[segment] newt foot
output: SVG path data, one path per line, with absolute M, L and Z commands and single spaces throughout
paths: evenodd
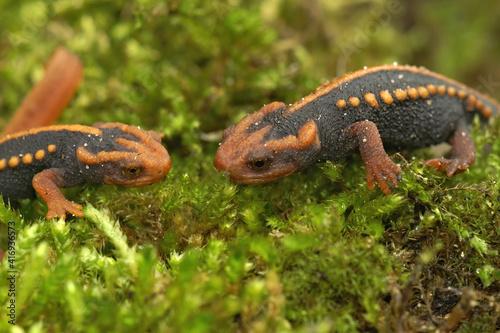
M 53 200 L 48 203 L 48 208 L 49 208 L 48 212 L 46 216 L 47 219 L 51 219 L 57 217 L 65 219 L 66 217 L 66 212 L 76 216 L 82 217 L 85 215 L 82 211 L 82 205 L 68 200 Z
M 449 159 L 440 158 L 436 159 L 432 159 L 425 161 L 425 164 L 436 169 L 437 171 L 442 172 L 446 172 L 447 177 L 451 177 L 453 175 L 467 170 L 470 165 L 467 163 L 459 159 Z
M 369 163 L 365 163 L 368 189 L 372 190 L 374 187 L 374 182 L 376 182 L 381 189 L 384 194 L 390 194 L 391 190 L 387 180 L 395 187 L 398 187 L 399 183 L 402 179 L 400 167 L 393 162 L 388 156 L 384 156 L 386 157 L 381 157 Z

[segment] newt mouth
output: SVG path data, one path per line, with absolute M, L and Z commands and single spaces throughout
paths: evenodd
M 292 172 L 289 172 L 277 175 L 258 176 L 248 175 L 235 175 L 228 172 L 231 181 L 238 184 L 243 184 L 247 185 L 260 184 L 264 183 L 273 182 L 285 177 L 286 177 L 294 173 L 294 171 L 290 171 Z
M 255 172 L 243 166 L 239 166 L 232 160 L 216 157 L 214 160 L 214 165 L 217 170 L 230 178 L 231 181 L 238 184 L 247 184 L 245 185 L 260 184 L 275 181 L 288 176 L 297 171 L 297 167 L 289 168 L 274 168 L 266 173 L 262 172 L 262 173 Z
M 105 183 L 109 185 L 119 186 L 126 187 L 141 187 L 153 184 L 159 181 L 165 177 L 161 177 L 163 178 L 148 179 L 143 181 L 136 181 L 130 182 L 111 180 L 105 180 Z

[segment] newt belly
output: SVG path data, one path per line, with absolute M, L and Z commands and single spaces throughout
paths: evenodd
M 160 136 L 155 131 L 145 131 L 133 126 L 117 123 L 98 123 L 93 126 L 71 125 L 60 125 L 37 128 L 12 134 L 0 139 L 0 193 L 5 201 L 34 197 L 37 192 L 48 205 L 47 218 L 60 217 L 64 218 L 67 212 L 79 216 L 83 216 L 81 205 L 67 200 L 60 191 L 60 187 L 72 187 L 87 183 L 107 184 L 130 187 L 136 187 L 152 184 L 164 178 L 171 168 L 171 161 L 167 151 L 161 144 Z
M 368 189 L 373 189 L 375 181 L 386 195 L 391 192 L 389 184 L 399 186 L 401 169 L 387 156 L 384 146 L 397 149 L 408 148 L 420 148 L 447 141 L 453 146 L 449 159 L 435 159 L 426 161 L 427 165 L 446 172 L 448 176 L 464 171 L 475 161 L 475 147 L 468 130 L 476 112 L 485 120 L 499 112 L 500 104 L 471 88 L 421 67 L 385 65 L 365 69 L 343 76 L 319 87 L 311 94 L 291 105 L 274 102 L 245 117 L 238 123 L 226 129 L 214 160 L 215 167 L 220 171 L 229 172 L 232 181 L 245 184 L 263 183 L 279 179 L 306 168 L 319 161 L 338 160 L 350 155 L 355 149 L 359 149 L 366 168 Z

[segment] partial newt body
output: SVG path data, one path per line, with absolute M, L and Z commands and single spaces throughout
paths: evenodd
M 291 105 L 275 102 L 265 106 L 260 110 L 245 117 L 238 123 L 225 130 L 222 142 L 215 156 L 214 165 L 218 170 L 229 172 L 232 181 L 245 184 L 263 183 L 275 180 L 304 169 L 319 161 L 338 160 L 350 155 L 355 149 L 359 149 L 366 168 L 368 188 L 373 189 L 375 181 L 386 195 L 391 192 L 388 181 L 395 186 L 399 185 L 401 169 L 387 156 L 384 146 L 397 149 L 408 148 L 420 148 L 446 141 L 452 144 L 451 158 L 428 160 L 426 164 L 446 172 L 448 176 L 466 170 L 475 160 L 475 147 L 468 130 L 476 111 L 484 120 L 499 112 L 500 106 L 497 102 L 462 84 L 426 69 L 408 66 L 386 65 L 361 70 L 321 86 L 313 93 Z
M 78 57 L 62 47 L 58 47 L 51 56 L 45 65 L 45 72 L 44 76 L 31 90 L 25 98 L 1 133 L 0 137 L 18 132 L 23 130 L 51 125 L 55 122 L 66 107 L 70 102 L 76 91 L 83 77 L 83 67 L 81 62 Z
M 48 206 L 47 218 L 50 219 L 56 216 L 64 218 L 67 212 L 82 217 L 81 205 L 67 200 L 60 191 L 60 187 L 72 187 L 87 183 L 107 184 L 131 187 L 136 187 L 152 184 L 164 178 L 171 168 L 171 160 L 166 150 L 161 144 L 159 135 L 152 131 L 145 131 L 133 126 L 117 123 L 99 123 L 92 127 L 79 125 L 60 125 L 37 128 L 16 133 L 0 139 L 0 193 L 5 200 L 35 197 L 35 191 L 44 199 Z

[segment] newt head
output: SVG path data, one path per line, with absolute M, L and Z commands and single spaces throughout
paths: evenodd
M 296 133 L 288 133 L 287 128 L 278 128 L 279 124 L 271 122 L 267 123 L 264 117 L 275 111 L 280 112 L 286 108 L 285 104 L 278 102 L 273 102 L 260 110 L 243 118 L 240 122 L 226 129 L 223 135 L 223 140 L 216 153 L 214 164 L 217 170 L 229 173 L 231 181 L 243 184 L 256 184 L 270 182 L 287 176 L 312 164 L 317 158 L 320 148 L 320 143 L 317 125 L 313 120 L 309 120 L 300 127 Z M 281 124 L 285 123 L 284 118 Z M 280 135 L 276 133 L 285 133 Z
M 84 145 L 77 149 L 77 156 L 79 160 L 85 167 L 81 168 L 81 172 L 85 174 L 85 169 L 94 170 L 92 176 L 97 173 L 102 177 L 102 182 L 107 184 L 128 187 L 138 187 L 152 184 L 161 180 L 167 175 L 171 168 L 171 160 L 167 151 L 163 146 L 159 134 L 153 131 L 146 131 L 134 126 L 127 125 L 119 123 L 100 123 L 92 125 L 103 130 L 103 136 L 106 134 L 104 129 L 109 129 L 113 130 L 112 138 L 101 139 L 104 140 L 111 140 L 114 148 L 109 151 L 90 152 Z M 97 167 L 100 171 L 95 171 Z

